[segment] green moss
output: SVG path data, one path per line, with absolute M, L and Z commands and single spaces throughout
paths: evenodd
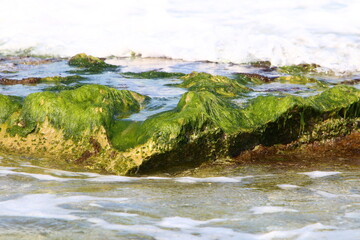
M 271 82 L 274 81 L 270 78 L 262 75 L 256 74 L 237 73 L 234 73 L 233 75 L 235 80 L 239 83 L 245 85 L 259 85 L 265 83 Z
M 274 80 L 281 83 L 300 84 L 304 84 L 313 83 L 319 88 L 328 88 L 328 84 L 326 82 L 318 80 L 314 78 L 305 77 L 305 76 L 296 75 L 294 76 L 283 76 L 276 79 Z
M 301 75 L 312 72 L 316 72 L 316 68 L 321 66 L 315 64 L 301 64 L 297 65 L 283 66 L 278 68 L 278 71 L 282 73 L 293 75 Z
M 218 97 L 211 92 L 203 91 L 195 92 L 191 91 L 183 95 L 177 107 L 173 110 L 155 115 L 140 123 L 136 123 L 122 122 L 115 126 L 118 129 L 111 132 L 117 133 L 119 128 L 122 135 L 126 135 L 126 138 L 119 135 L 113 134 L 111 139 L 114 146 L 120 150 L 124 150 L 131 147 L 142 144 L 152 137 L 159 147 L 166 146 L 162 148 L 173 148 L 174 145 L 185 144 L 195 140 L 201 136 L 205 136 L 211 139 L 211 135 L 218 132 L 231 133 L 238 130 L 241 114 L 236 106 L 227 100 Z
M 126 78 L 147 79 L 155 79 L 172 78 L 176 78 L 181 77 L 185 75 L 184 73 L 171 72 L 155 71 L 147 71 L 145 72 L 141 72 L 137 73 L 131 72 L 127 72 L 121 73 L 122 76 Z
M 105 63 L 103 60 L 99 59 L 99 58 L 84 54 L 85 53 L 81 53 L 76 55 L 69 59 L 68 64 L 71 66 L 82 68 L 83 69 L 68 71 L 72 73 L 83 74 L 97 74 L 107 70 L 114 70 L 118 68 L 117 66 Z
M 220 96 L 227 97 L 236 97 L 244 93 L 251 91 L 251 89 L 241 84 L 237 81 L 223 76 L 216 76 L 203 72 L 201 73 L 195 72 L 182 77 L 183 82 L 179 84 L 172 84 L 172 86 L 175 86 L 189 89 L 191 91 L 208 91 Z
M 118 90 L 99 85 L 86 85 L 74 90 L 62 91 L 58 93 L 50 92 L 42 92 L 30 94 L 26 97 L 18 119 L 23 129 L 28 128 L 33 128 L 47 119 L 54 127 L 63 130 L 66 138 L 81 139 L 85 133 L 90 134 L 101 126 L 108 130 L 111 125 L 115 116 L 120 117 L 124 117 L 132 113 L 140 111 L 141 103 L 145 101 L 147 97 L 131 91 L 123 90 Z M 10 128 L 10 132 L 15 130 Z
M 343 85 L 339 85 L 329 89 L 318 95 L 307 98 L 307 103 L 317 111 L 326 114 L 334 116 L 349 117 L 358 117 L 360 113 L 359 105 L 360 93 L 358 89 L 348 86 Z
M 272 64 L 271 63 L 270 61 L 256 61 L 254 62 L 250 62 L 249 64 L 254 67 L 261 68 L 270 68 Z
M 1 95 L 0 93 L 0 123 L 4 123 L 13 113 L 19 111 L 21 107 L 22 103 L 22 98 L 11 96 Z
M 41 82 L 50 82 L 59 83 L 63 83 L 67 84 L 75 82 L 82 80 L 86 79 L 85 78 L 81 76 L 75 75 L 73 76 L 68 76 L 64 77 L 60 76 L 46 77 L 41 79 Z
M 47 91 L 53 91 L 57 92 L 67 90 L 73 90 L 85 85 L 89 85 L 87 84 L 77 83 L 79 84 L 69 86 L 67 85 L 58 85 L 50 87 L 48 87 L 42 90 Z

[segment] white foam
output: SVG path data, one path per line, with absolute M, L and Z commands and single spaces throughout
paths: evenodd
M 170 239 L 175 240 L 216 240 L 218 239 L 235 240 L 241 239 L 246 240 L 254 240 L 259 238 L 256 235 L 238 232 L 231 229 L 218 227 L 201 227 L 197 224 L 192 225 L 195 227 L 192 227 L 186 224 L 183 226 L 186 227 L 178 230 L 166 229 L 157 226 L 149 225 L 128 225 L 116 224 L 110 223 L 102 219 L 98 218 L 91 218 L 87 220 L 92 223 L 96 226 L 101 227 L 107 229 L 118 231 L 124 234 L 124 232 L 142 234 L 146 236 L 150 236 L 158 240 L 166 240 Z
M 71 210 L 60 207 L 61 204 L 79 203 L 89 201 L 110 201 L 123 202 L 127 200 L 126 198 L 106 198 L 87 196 L 71 196 L 67 197 L 57 196 L 53 194 L 30 194 L 22 197 L 4 201 L 0 202 L 0 215 L 5 216 L 31 217 L 36 218 L 49 218 L 69 220 L 76 220 L 81 218 L 75 215 L 78 212 L 82 212 L 79 210 Z
M 330 176 L 339 174 L 342 172 L 331 171 L 333 172 L 319 171 L 315 171 L 311 172 L 303 172 L 298 174 L 303 174 L 309 176 L 311 178 L 318 178 Z
M 277 186 L 282 189 L 286 190 L 300 188 L 300 187 L 296 185 L 286 184 L 278 184 Z
M 244 1 L 228 0 L 221 1 L 211 0 L 155 0 L 151 1 L 141 0 L 136 1 L 126 0 L 121 1 L 107 0 L 100 2 L 93 0 L 65 0 L 56 2 L 44 0 L 30 0 L 25 2 L 20 0 L 2 0 L 0 14 L 1 33 L 0 42 L 0 51 L 13 51 L 23 48 L 34 47 L 34 54 L 58 54 L 64 56 L 70 56 L 80 52 L 85 52 L 102 57 L 112 55 L 123 56 L 130 55 L 131 50 L 140 53 L 146 57 L 164 56 L 189 60 L 200 60 L 246 62 L 260 59 L 269 60 L 276 65 L 307 63 L 315 63 L 340 71 L 360 71 L 360 51 L 358 11 L 360 2 L 356 0 L 337 2 L 330 0 L 313 1 L 309 0 L 300 1 L 278 0 L 271 1 L 265 0 Z
M 242 179 L 247 177 L 208 177 L 204 178 L 186 177 L 179 177 L 181 178 L 177 178 L 173 179 L 177 182 L 186 183 L 234 183 L 241 182 L 241 178 Z
M 331 226 L 327 226 L 320 223 L 316 223 L 314 224 L 308 225 L 302 228 L 292 230 L 278 231 L 272 231 L 268 233 L 260 235 L 259 239 L 263 240 L 272 239 L 308 239 L 310 238 L 305 238 L 311 233 L 318 231 L 332 230 L 336 229 L 335 227 Z M 331 236 L 332 232 L 325 235 Z M 326 238 L 321 238 L 324 239 Z
M 288 212 L 298 212 L 297 210 L 293 209 L 286 208 L 282 207 L 274 206 L 262 206 L 258 207 L 254 207 L 249 210 L 254 214 L 267 214 L 271 213 Z
M 115 216 L 126 217 L 135 217 L 140 215 L 137 214 L 122 212 L 111 212 L 107 213 L 107 214 Z
M 128 177 L 113 175 L 100 175 L 97 177 L 85 179 L 84 180 L 92 182 L 130 182 L 140 180 L 140 178 L 132 177 Z
M 163 227 L 172 228 L 178 228 L 185 229 L 192 228 L 196 227 L 200 225 L 207 224 L 214 222 L 220 222 L 225 220 L 223 219 L 213 219 L 204 221 L 194 220 L 190 218 L 186 218 L 180 217 L 176 216 L 178 217 L 169 217 L 162 219 L 162 220 L 158 225 Z

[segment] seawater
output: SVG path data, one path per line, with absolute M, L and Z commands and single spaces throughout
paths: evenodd
M 19 156 L 0 154 L 0 239 L 105 239 L 210 240 L 247 239 L 252 240 L 289 239 L 331 239 L 336 240 L 340 238 L 354 240 L 360 238 L 360 171 L 358 163 L 359 159 L 342 159 L 343 165 L 333 162 L 305 164 L 300 168 L 289 165 L 261 163 L 241 165 L 236 168 L 211 171 L 200 171 L 184 176 L 173 176 L 165 174 L 155 176 L 129 177 L 56 169 L 42 166 L 41 159 L 33 159 Z
M 232 0 L 155 0 L 151 1 L 141 0 L 134 1 L 128 0 L 104 0 L 100 2 L 93 0 L 69 0 L 57 1 L 35 0 L 24 1 L 18 0 L 2 0 L 0 11 L 0 50 L 3 54 L 28 53 L 67 57 L 82 52 L 102 57 L 113 55 L 118 56 L 128 56 L 132 53 L 140 54 L 144 57 L 165 57 L 188 60 L 203 60 L 240 63 L 259 60 L 270 60 L 275 66 L 304 63 L 316 63 L 341 73 L 360 71 L 360 22 L 358 16 L 360 2 L 356 0 L 321 0 L 317 1 L 307 0 L 300 1 L 284 0 L 244 0 L 240 1 Z

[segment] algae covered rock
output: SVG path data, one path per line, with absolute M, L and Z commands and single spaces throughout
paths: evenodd
M 293 75 L 301 75 L 309 73 L 316 72 L 316 69 L 321 66 L 316 64 L 300 64 L 296 65 L 284 66 L 278 68 L 278 71 L 282 73 Z
M 73 90 L 65 90 L 58 93 L 44 92 L 31 94 L 24 99 L 0 95 L 0 104 L 1 110 L 0 148 L 5 151 L 13 151 L 41 156 L 51 156 L 58 161 L 65 159 L 71 164 L 76 164 L 93 169 L 99 169 L 122 175 L 138 172 L 164 171 L 176 167 L 194 167 L 206 161 L 236 156 L 242 151 L 250 149 L 260 144 L 268 146 L 287 143 L 309 136 L 308 141 L 321 137 L 325 138 L 347 133 L 348 122 L 360 117 L 360 90 L 347 86 L 335 86 L 318 95 L 306 98 L 291 96 L 282 97 L 274 96 L 260 96 L 248 102 L 247 106 L 242 108 L 232 103 L 231 98 L 225 97 L 212 89 L 206 87 L 187 92 L 181 98 L 176 108 L 172 110 L 153 115 L 144 121 L 131 121 L 125 117 L 140 110 L 142 105 L 146 103 L 147 97 L 131 91 L 114 89 L 98 85 L 86 85 Z M 190 88 L 199 82 L 203 83 L 204 74 L 196 75 L 201 80 L 189 81 L 195 83 Z M 215 82 L 225 80 L 214 77 L 211 81 Z M 332 132 L 328 135 L 321 133 L 325 129 Z
M 2 95 L 0 93 L 0 124 L 6 121 L 12 114 L 20 109 L 22 104 L 22 99 L 18 97 Z
M 192 72 L 192 73 L 179 78 L 183 80 L 183 82 L 179 84 L 172 84 L 172 86 L 183 87 L 181 88 L 186 88 L 191 91 L 208 91 L 220 96 L 227 97 L 235 97 L 248 92 L 252 90 L 235 80 L 227 77 L 223 76 L 212 75 L 207 73 L 202 72 L 200 73 L 196 72 Z
M 323 81 L 312 78 L 307 77 L 298 75 L 294 75 L 296 76 L 283 76 L 275 79 L 275 81 L 282 83 L 299 84 L 305 85 L 306 84 L 313 84 L 318 88 L 328 88 L 328 84 Z
M 71 91 L 61 91 L 60 93 L 44 92 L 34 93 L 25 98 L 18 120 L 25 126 L 31 126 L 34 128 L 47 120 L 54 127 L 63 131 L 66 138 L 81 138 L 85 133 L 89 134 L 100 127 L 108 128 L 110 125 L 114 116 L 119 117 L 123 117 L 140 110 L 140 104 L 145 101 L 146 97 L 131 91 L 125 90 L 117 90 L 99 85 L 86 85 Z M 21 127 L 17 129 L 21 132 Z M 13 129 L 9 128 L 10 132 Z
M 30 94 L 22 101 L 16 98 L 0 95 L 1 118 L 2 122 L 0 130 L 0 148 L 5 151 L 15 152 L 38 156 L 51 156 L 56 162 L 60 159 L 66 159 L 73 164 L 80 164 L 88 168 L 112 170 L 109 159 L 115 159 L 114 165 L 118 164 L 117 173 L 123 174 L 136 165 L 131 159 L 124 158 L 113 148 L 108 140 L 108 131 L 117 119 L 139 111 L 143 104 L 150 98 L 131 91 L 114 89 L 99 85 L 86 85 L 74 90 L 62 91 L 58 93 L 50 92 L 42 92 Z
M 79 81 L 84 79 L 86 78 L 78 75 L 73 75 L 71 76 L 65 76 L 67 77 L 60 76 L 56 76 L 41 78 L 40 82 L 57 83 L 62 83 L 67 84 Z
M 68 64 L 71 66 L 82 68 L 81 70 L 74 70 L 69 72 L 76 73 L 88 73 L 93 74 L 100 73 L 106 70 L 113 70 L 117 69 L 117 66 L 105 63 L 102 59 L 89 55 L 84 54 L 86 53 L 81 53 L 76 55 L 69 59 Z

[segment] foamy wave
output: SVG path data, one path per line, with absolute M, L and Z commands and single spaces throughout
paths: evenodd
M 357 19 L 360 2 L 355 0 L 336 2 L 330 0 L 310 1 L 268 0 L 244 1 L 229 0 L 221 1 L 212 0 L 186 1 L 175 0 L 133 1 L 127 0 L 121 1 L 105 0 L 100 3 L 94 0 L 59 1 L 33 0 L 24 2 L 19 0 L 3 0 L 0 12 L 1 35 L 0 40 L 0 51 L 15 54 L 20 48 L 24 54 L 30 50 L 35 54 L 69 56 L 83 52 L 103 57 L 111 55 L 122 56 L 130 56 L 133 52 L 141 53 L 143 57 L 168 57 L 187 60 L 204 60 L 242 63 L 257 60 L 269 60 L 275 65 L 283 65 L 305 63 L 316 63 L 339 72 L 350 71 L 360 71 L 360 23 Z

